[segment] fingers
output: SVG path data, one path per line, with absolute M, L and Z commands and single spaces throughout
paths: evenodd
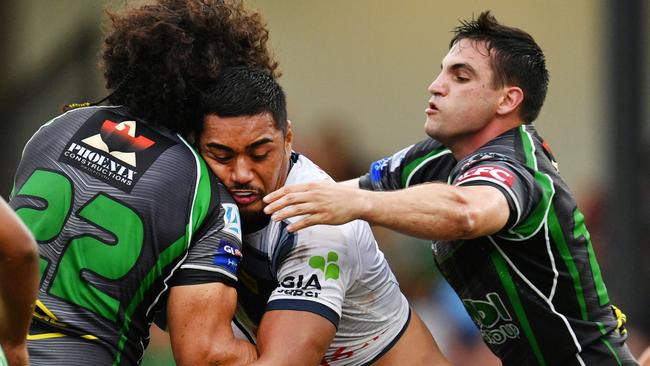
M 316 220 L 313 219 L 314 215 L 309 215 L 302 219 L 291 224 L 287 226 L 287 231 L 291 232 L 295 232 L 312 226 L 317 224 Z
M 296 184 L 294 185 L 284 186 L 275 191 L 270 193 L 263 198 L 263 203 L 269 204 L 291 193 L 305 192 L 309 190 L 310 184 Z
M 263 197 L 263 202 L 267 204 L 269 204 L 275 201 L 284 196 L 287 192 L 290 186 L 283 186 L 277 190 L 270 193 Z M 266 211 L 266 208 L 265 210 L 266 214 L 271 213 Z
M 281 221 L 293 217 L 312 213 L 311 209 L 312 205 L 305 203 L 295 204 L 297 203 L 291 203 L 279 209 L 274 211 L 270 218 L 275 221 Z M 281 204 L 284 202 L 277 201 L 272 204 Z M 284 200 L 285 198 L 281 199 Z

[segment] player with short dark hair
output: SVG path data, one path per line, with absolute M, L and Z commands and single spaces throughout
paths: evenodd
M 530 35 L 521 30 L 500 24 L 489 12 L 483 12 L 477 19 L 465 22 L 457 29 L 439 74 L 429 87 L 430 97 L 426 111 L 425 131 L 432 138 L 411 146 L 392 156 L 374 163 L 369 174 L 346 184 L 311 184 L 283 188 L 267 197 L 267 211 L 280 221 L 299 214 L 307 216 L 289 227 L 290 232 L 318 224 L 337 224 L 358 218 L 414 236 L 432 239 L 435 263 L 459 296 L 491 350 L 507 365 L 638 365 L 625 344 L 624 316 L 610 302 L 582 214 L 567 186 L 559 175 L 556 163 L 548 146 L 536 131 L 533 123 L 543 103 L 547 88 L 548 78 L 543 52 Z M 393 192 L 374 192 L 349 188 L 350 183 L 369 190 Z
M 38 250 L 33 236 L 4 200 L 0 196 L 0 365 L 29 365 L 26 338 L 38 286 Z
M 358 221 L 338 226 L 317 226 L 298 233 L 289 233 L 286 229 L 293 220 L 272 223 L 263 211 L 262 196 L 286 184 L 314 181 L 331 180 L 328 175 L 303 155 L 293 152 L 291 148 L 293 133 L 287 117 L 285 95 L 281 88 L 267 71 L 251 68 L 232 68 L 224 71 L 215 84 L 215 89 L 203 100 L 204 128 L 199 140 L 199 149 L 209 166 L 223 182 L 237 204 L 242 216 L 244 258 L 239 268 L 237 323 L 250 339 L 256 342 L 260 357 L 256 365 L 447 365 L 431 335 L 415 312 L 411 309 L 375 240 L 367 223 Z
M 27 225 L 39 243 L 41 283 L 27 345 L 33 365 L 138 365 L 147 345 L 150 325 L 157 312 L 166 313 L 173 352 L 178 365 L 198 365 L 202 364 L 241 365 L 257 358 L 253 344 L 235 338 L 230 325 L 236 304 L 236 270 L 241 257 L 241 232 L 236 204 L 185 137 L 198 134 L 202 125 L 196 115 L 202 90 L 214 82 L 223 68 L 238 65 L 250 65 L 274 72 L 276 66 L 266 49 L 267 33 L 258 14 L 247 11 L 240 1 L 202 0 L 161 0 L 111 16 L 113 28 L 106 38 L 102 56 L 103 67 L 112 106 L 88 106 L 71 110 L 43 125 L 26 145 L 16 176 L 10 204 Z

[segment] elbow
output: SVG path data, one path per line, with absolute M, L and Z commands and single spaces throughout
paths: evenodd
M 6 264 L 13 265 L 17 267 L 37 265 L 39 256 L 37 243 L 35 241 L 31 233 L 26 231 L 10 238 L 6 238 L 6 244 L 1 246 L 0 255 Z
M 459 213 L 458 224 L 458 232 L 457 234 L 459 239 L 473 239 L 479 236 L 479 224 L 478 226 L 479 218 L 479 210 L 471 207 L 463 207 L 462 212 Z
M 454 217 L 452 226 L 456 229 L 449 239 L 472 239 L 478 237 L 480 229 L 479 225 L 481 212 L 480 208 L 473 205 L 460 192 L 456 192 L 455 202 L 451 208 L 454 212 L 454 214 L 450 216 Z
M 20 247 L 16 249 L 16 257 L 18 261 L 25 265 L 36 265 L 39 257 L 38 246 L 31 233 L 27 233 L 21 241 L 22 245 L 18 246 Z
M 255 359 L 257 355 L 248 354 L 244 355 L 237 352 L 238 347 L 235 339 L 234 342 L 219 342 L 213 339 L 198 343 L 194 343 L 189 345 L 180 351 L 174 351 L 175 360 L 178 365 L 193 365 L 231 366 L 247 364 Z

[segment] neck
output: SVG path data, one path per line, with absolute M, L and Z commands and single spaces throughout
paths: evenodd
M 447 145 L 458 162 L 492 140 L 505 132 L 521 125 L 522 123 L 517 119 L 511 118 L 503 119 L 498 118 L 494 119 L 480 130 L 469 134 Z
M 253 215 L 242 216 L 242 231 L 246 234 L 253 233 L 260 230 L 269 224 L 270 220 L 270 216 L 265 214 L 262 211 L 258 213 Z

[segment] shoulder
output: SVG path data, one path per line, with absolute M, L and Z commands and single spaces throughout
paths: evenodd
M 326 180 L 332 180 L 332 178 L 316 164 L 304 155 L 296 153 L 294 153 L 292 157 L 292 165 L 286 180 L 285 185 L 304 183 Z

